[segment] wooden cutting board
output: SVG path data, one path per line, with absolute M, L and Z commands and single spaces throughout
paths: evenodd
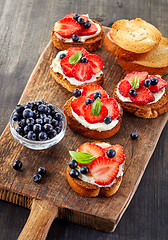
M 110 232 L 114 230 L 132 198 L 136 190 L 157 143 L 161 133 L 167 121 L 168 114 L 164 114 L 156 119 L 144 120 L 124 112 L 123 122 L 119 131 L 116 135 L 106 140 L 114 144 L 119 143 L 125 148 L 126 158 L 125 172 L 123 178 L 123 180 L 118 192 L 113 196 L 109 198 L 100 197 L 92 198 L 83 197 L 79 195 L 71 189 L 66 180 L 65 174 L 68 161 L 70 157 L 68 151 L 77 149 L 83 142 L 96 140 L 86 138 L 72 131 L 68 127 L 65 135 L 61 142 L 49 149 L 42 151 L 31 150 L 23 146 L 16 141 L 10 134 L 9 123 L 1 136 L 0 143 L 0 198 L 4 200 L 18 204 L 25 207 L 31 208 L 31 212 L 26 224 L 18 239 L 45 239 L 52 221 L 57 217 L 72 222 L 92 227 L 98 230 Z M 63 105 L 73 94 L 56 83 L 50 75 L 50 62 L 56 56 L 57 51 L 50 41 L 32 73 L 20 100 L 21 103 L 42 99 L 55 105 L 63 110 Z M 117 63 L 114 57 L 105 50 L 104 46 L 96 52 L 104 61 L 104 82 L 103 87 L 112 97 L 114 87 L 118 81 L 122 79 L 125 73 Z M 47 174 L 44 178 L 41 184 L 34 183 L 32 177 L 40 166 L 44 166 L 47 170 Z M 11 167 L 15 159 L 20 159 L 23 164 L 22 171 L 16 171 Z M 139 134 L 139 138 L 134 141 L 130 138 L 130 133 L 136 130 Z M 110 29 L 105 28 L 105 34 Z

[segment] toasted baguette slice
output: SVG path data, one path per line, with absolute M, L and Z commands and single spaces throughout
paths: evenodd
M 58 83 L 68 90 L 68 91 L 73 92 L 74 89 L 78 88 L 80 89 L 84 87 L 84 86 L 88 84 L 89 83 L 83 83 L 83 84 L 79 86 L 71 84 L 66 78 L 63 78 L 63 75 L 60 73 L 58 73 L 54 72 L 52 68 L 50 69 L 52 77 L 56 80 L 57 84 Z M 103 83 L 103 74 L 101 74 L 100 77 L 97 77 L 96 81 L 90 83 L 93 84 L 102 85 Z
M 97 139 L 103 139 L 108 138 L 112 136 L 119 131 L 122 120 L 123 111 L 121 107 L 120 109 L 120 114 L 118 118 L 119 121 L 117 125 L 113 128 L 111 130 L 103 131 L 100 132 L 96 130 L 90 130 L 90 129 L 85 127 L 75 119 L 72 113 L 71 108 L 71 102 L 73 98 L 72 96 L 65 104 L 64 107 L 64 113 L 66 117 L 67 121 L 67 123 L 71 129 L 78 132 L 82 135 L 86 137 Z
M 158 44 L 162 36 L 158 29 L 154 27 L 154 26 L 139 18 L 135 18 L 137 19 L 129 20 L 122 19 L 116 22 L 112 25 L 112 34 L 114 42 L 119 46 L 124 49 L 135 53 L 142 53 L 150 51 L 156 44 Z
M 95 51 L 99 48 L 100 48 L 102 43 L 104 32 L 102 25 L 98 22 L 94 20 L 91 20 L 95 23 L 99 24 L 101 28 L 101 29 L 100 33 L 96 36 L 88 39 L 84 42 L 76 42 L 68 43 L 70 42 L 65 42 L 61 39 L 58 38 L 55 33 L 54 27 L 52 28 L 51 37 L 53 43 L 56 48 L 60 50 L 65 50 L 71 47 L 80 47 L 84 48 L 88 51 L 91 52 Z
M 155 103 L 149 104 L 147 104 L 143 106 L 138 105 L 131 102 L 124 102 L 121 100 L 119 98 L 116 93 L 117 87 L 117 86 L 121 81 L 116 85 L 116 86 L 113 93 L 113 97 L 120 103 L 124 110 L 133 114 L 137 116 L 138 117 L 145 118 L 143 119 L 150 118 L 156 118 L 157 116 L 162 114 L 168 111 L 168 93 L 167 89 L 166 89 L 164 94 L 160 100 Z
M 129 60 L 135 60 L 140 57 L 140 55 L 142 56 L 147 53 L 136 53 L 129 51 L 126 50 L 118 46 L 114 41 L 112 35 L 112 30 L 110 30 L 105 36 L 104 41 L 104 45 L 107 51 L 108 51 L 112 54 L 118 57 L 123 58 Z

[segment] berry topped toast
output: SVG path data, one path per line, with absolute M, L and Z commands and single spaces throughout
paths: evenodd
M 51 38 L 54 45 L 54 46 L 60 50 L 64 50 L 74 46 L 79 47 L 85 48 L 86 49 L 90 52 L 94 51 L 101 47 L 104 31 L 101 24 L 96 21 L 89 18 L 88 14 L 84 15 L 83 15 L 76 13 L 72 13 L 67 15 L 62 19 L 60 21 L 56 22 L 52 30 L 51 34 Z
M 117 144 L 116 145 L 112 145 L 108 143 L 102 142 L 98 142 L 92 143 L 86 142 L 79 147 L 76 151 L 69 151 L 72 158 L 69 162 L 69 166 L 67 168 L 66 174 L 68 182 L 73 189 L 78 193 L 83 196 L 90 197 L 95 197 L 99 195 L 106 196 L 104 197 L 109 197 L 116 193 L 121 183 L 124 170 L 125 158 L 125 153 L 123 147 Z
M 89 83 L 102 85 L 103 81 L 103 62 L 99 56 L 95 54 L 90 54 L 86 49 L 77 47 L 72 47 L 67 50 L 62 51 L 58 52 L 57 56 L 56 57 L 52 62 L 51 67 L 50 65 L 51 73 L 51 74 L 55 80 L 69 91 L 72 92 L 76 87 L 81 88 L 85 86 L 85 85 Z
M 114 91 L 113 96 L 121 105 L 125 110 L 136 115 L 136 116 L 144 118 L 155 118 L 159 115 L 164 113 L 168 111 L 168 96 L 166 87 L 167 85 L 166 81 L 162 79 L 159 75 L 149 75 L 148 72 L 133 72 L 126 75 L 124 79 L 117 84 Z
M 73 96 L 65 103 L 64 107 L 64 111 L 69 127 L 75 131 L 79 132 L 80 134 L 90 138 L 102 139 L 111 137 L 113 135 L 119 130 L 122 120 L 122 108 L 115 99 L 109 97 L 105 90 L 99 85 L 87 84 L 89 85 L 84 86 L 82 90 L 76 88 L 73 92 Z

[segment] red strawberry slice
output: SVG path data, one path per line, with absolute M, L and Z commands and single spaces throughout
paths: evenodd
M 146 105 L 146 104 L 154 101 L 155 99 L 154 95 L 151 92 L 147 87 L 143 86 L 144 87 L 141 87 L 137 89 L 136 88 L 137 96 L 134 97 L 130 96 L 130 100 L 134 103 L 138 105 Z
M 113 120 L 119 116 L 120 112 L 117 101 L 115 99 L 111 98 L 105 98 L 101 99 L 101 101 L 102 105 L 106 107 L 108 110 L 108 117 L 109 115 L 112 119 Z
M 104 98 L 108 98 L 108 96 L 106 92 L 100 85 L 89 84 L 83 87 L 82 96 L 87 96 L 85 97 L 94 99 L 93 96 L 94 92 L 96 91 L 100 91 L 101 95 L 101 99 Z
M 72 69 L 74 65 L 70 64 L 69 61 L 69 56 L 67 56 L 63 58 L 60 62 L 60 64 L 62 68 L 63 72 L 65 75 L 65 76 L 69 77 L 73 77 L 72 70 Z
M 92 22 L 91 21 L 91 25 L 88 29 L 84 28 L 83 24 L 82 27 L 80 31 L 78 33 L 79 36 L 87 36 L 95 34 L 97 31 L 98 30 L 96 25 Z
M 83 116 L 84 114 L 84 109 L 86 105 L 85 103 L 86 99 L 86 97 L 77 97 L 79 98 L 75 98 L 72 102 L 71 100 L 71 106 L 73 111 L 79 116 Z
M 108 111 L 106 107 L 104 106 L 101 107 L 101 111 L 99 115 L 98 116 L 92 115 L 91 110 L 92 104 L 89 104 L 88 106 L 87 104 L 84 110 L 84 117 L 87 122 L 92 124 L 97 123 L 103 122 L 104 116 L 105 118 L 108 114 Z
M 63 18 L 73 18 L 73 16 L 77 13 L 72 13 L 67 15 Z M 88 21 L 88 17 L 83 15 L 80 15 L 80 17 L 81 17 L 86 21 Z
M 159 81 L 158 81 L 157 85 L 151 85 L 147 88 L 153 93 L 157 93 L 158 92 L 163 88 L 167 86 L 167 82 L 159 77 L 157 76 L 150 76 L 149 79 L 151 79 L 153 77 L 157 77 Z
M 148 77 L 148 72 L 133 72 L 128 74 L 127 74 L 124 79 L 125 80 L 127 80 L 131 83 L 133 79 L 137 76 L 138 76 L 139 80 L 139 86 L 143 86 L 144 84 L 145 79 L 149 78 Z
M 129 96 L 129 91 L 131 87 L 131 85 L 129 81 L 127 80 L 122 80 L 124 81 L 120 81 L 122 82 L 120 83 L 118 88 L 119 92 L 122 96 L 127 97 Z
M 81 82 L 89 80 L 92 78 L 93 72 L 92 68 L 86 63 L 79 63 L 75 65 L 74 66 L 72 70 L 72 73 L 75 79 L 79 80 L 77 81 L 83 81 Z
M 92 68 L 94 74 L 96 74 L 100 72 L 103 68 L 103 62 L 102 60 L 98 55 L 94 54 L 89 54 L 86 56 L 88 59 L 88 63 Z
M 90 53 L 86 50 L 86 49 L 78 47 L 70 47 L 68 50 L 68 51 L 67 55 L 70 56 L 74 55 L 76 52 L 81 51 L 82 51 L 84 57 L 85 56 L 88 54 Z
M 104 157 L 97 157 L 91 162 L 90 169 L 91 174 L 93 177 L 96 184 L 105 186 L 108 185 L 113 182 L 113 181 L 116 177 L 119 171 L 119 164 L 117 161 Z
M 79 23 L 75 20 L 71 18 L 65 18 L 63 19 L 62 19 L 58 22 L 57 22 L 55 30 L 57 34 L 58 34 L 63 37 L 68 38 L 72 37 L 72 35 L 80 31 L 81 29 L 81 27 Z
M 116 151 L 116 155 L 114 156 L 113 160 L 117 161 L 120 165 L 121 164 L 125 161 L 125 153 L 124 149 L 121 145 L 117 144 L 116 145 L 112 145 L 106 148 L 104 148 L 105 154 L 106 158 L 107 157 L 107 153 L 106 155 L 107 149 L 111 148 L 115 150 Z

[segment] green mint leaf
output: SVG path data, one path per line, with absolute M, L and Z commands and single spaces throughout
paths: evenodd
M 92 162 L 92 160 L 93 160 L 98 156 L 95 156 L 91 154 L 82 152 L 70 151 L 69 152 L 69 153 L 73 159 L 80 163 L 84 164 L 88 164 Z
M 139 79 L 137 75 L 132 81 L 131 84 L 131 88 L 136 89 L 140 88 L 139 87 Z
M 69 58 L 69 63 L 73 65 L 77 64 L 81 58 L 83 54 L 81 53 L 83 52 L 79 51 L 77 52 Z
M 99 97 L 93 102 L 91 109 L 92 116 L 93 115 L 98 116 L 100 114 L 101 110 L 102 104 Z

